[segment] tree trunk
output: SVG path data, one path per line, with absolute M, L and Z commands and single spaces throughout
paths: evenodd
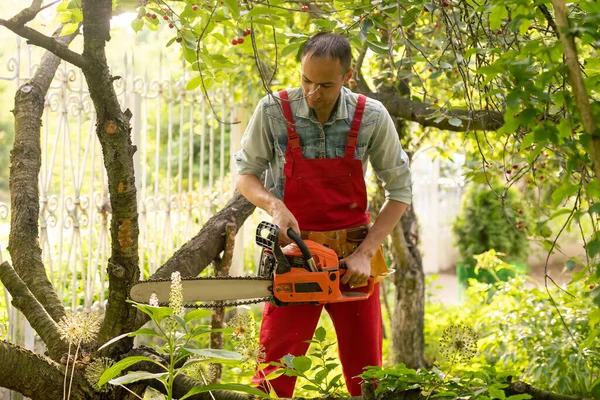
M 42 251 L 38 243 L 38 217 L 40 209 L 38 185 L 39 173 L 41 165 L 41 151 L 40 134 L 43 114 L 45 106 L 45 97 L 61 60 L 60 58 L 50 52 L 46 52 L 33 78 L 18 89 L 15 98 L 15 107 L 13 111 L 15 122 L 14 146 L 11 152 L 10 182 L 11 204 L 11 227 L 8 248 L 14 268 L 36 298 L 54 320 L 58 322 L 66 312 L 47 276 L 41 257 Z M 74 34 L 56 39 L 67 46 L 77 34 Z
M 394 281 L 396 288 L 396 300 L 394 316 L 392 323 L 393 352 L 395 356 L 395 363 L 404 363 L 410 368 L 417 368 L 425 366 L 423 353 L 424 349 L 424 291 L 425 287 L 421 256 L 417 247 L 418 243 L 418 228 L 416 216 L 411 205 L 390 235 L 391 253 L 395 270 Z
M 130 121 L 131 115 L 129 111 L 122 111 L 113 84 L 116 78 L 112 77 L 106 58 L 106 43 L 110 38 L 110 20 L 112 16 L 112 0 L 83 0 L 82 4 L 85 63 L 82 68 L 97 117 L 96 133 L 102 148 L 104 164 L 106 170 L 112 212 L 111 223 L 111 254 L 107 268 L 109 283 L 108 301 L 104 320 L 97 340 L 101 344 L 118 335 L 129 331 L 135 320 L 135 310 L 127 301 L 127 291 L 130 285 L 139 279 L 138 235 L 139 231 L 137 205 L 133 158 L 136 148 L 132 145 Z M 120 354 L 129 350 L 133 343 L 132 339 L 120 341 L 106 349 L 105 354 L 110 355 Z

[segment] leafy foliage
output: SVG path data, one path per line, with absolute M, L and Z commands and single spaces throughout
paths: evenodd
M 473 363 L 467 366 L 459 366 L 462 371 L 479 371 L 489 366 L 499 369 L 518 372 L 514 376 L 529 383 L 538 388 L 560 393 L 590 396 L 597 386 L 600 375 L 600 355 L 597 350 L 600 345 L 600 312 L 593 302 L 591 294 L 593 286 L 579 282 L 570 284 L 565 291 L 560 289 L 548 291 L 538 287 L 526 277 L 520 275 L 505 282 L 499 281 L 489 284 L 472 281 L 467 293 L 467 301 L 459 306 L 447 306 L 437 303 L 427 303 L 425 330 L 427 347 L 426 352 L 430 361 L 440 358 L 441 350 L 437 341 L 448 324 L 453 323 L 471 324 L 479 335 L 478 353 Z
M 474 266 L 475 262 L 474 256 L 493 249 L 503 254 L 507 260 L 522 262 L 526 260 L 528 253 L 527 236 L 526 232 L 528 225 L 519 192 L 513 189 L 503 193 L 503 189 L 497 185 L 491 189 L 480 184 L 472 184 L 465 195 L 460 213 L 454 223 L 453 229 L 458 249 L 465 263 Z
M 173 398 L 173 386 L 175 378 L 180 374 L 185 372 L 196 364 L 203 364 L 207 365 L 211 363 L 236 364 L 242 362 L 242 357 L 239 353 L 226 350 L 197 348 L 195 346 L 199 338 L 208 334 L 213 331 L 205 326 L 197 323 L 212 312 L 200 309 L 191 312 L 182 317 L 174 313 L 170 307 L 158 307 L 135 303 L 135 307 L 149 316 L 157 328 L 142 328 L 137 331 L 118 336 L 103 345 L 101 349 L 108 346 L 125 337 L 131 337 L 139 335 L 150 335 L 165 343 L 160 350 L 167 355 L 168 361 L 145 356 L 129 356 L 119 361 L 105 370 L 97 381 L 96 385 L 101 388 L 108 383 L 115 385 L 124 385 L 143 380 L 156 379 L 164 386 L 168 400 Z M 209 385 L 205 378 L 197 383 L 199 384 L 179 399 L 184 399 L 193 395 L 214 390 L 231 390 L 240 391 L 262 397 L 266 397 L 265 393 L 246 385 L 234 384 L 215 384 Z M 119 376 L 124 371 L 141 362 L 146 362 L 156 365 L 161 372 L 135 371 Z
M 325 328 L 321 326 L 315 330 L 314 338 L 307 342 L 313 345 L 311 353 L 307 356 L 295 356 L 291 355 L 285 356 L 280 362 L 272 362 L 266 365 L 273 365 L 280 368 L 267 377 L 267 381 L 274 379 L 284 374 L 288 376 L 293 376 L 301 378 L 301 388 L 309 392 L 315 392 L 326 397 L 340 397 L 347 395 L 342 378 L 342 374 L 338 372 L 339 368 L 337 357 L 331 355 L 329 350 L 336 344 L 328 340 Z

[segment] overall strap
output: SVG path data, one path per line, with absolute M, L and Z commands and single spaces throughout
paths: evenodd
M 302 150 L 301 150 L 299 137 L 297 133 L 293 116 L 287 91 L 283 90 L 278 93 L 281 99 L 281 104 L 283 109 L 283 113 L 287 123 L 288 141 L 287 147 L 294 155 L 296 157 L 302 158 Z
M 346 146 L 345 158 L 354 158 L 355 151 L 361 123 L 367 98 L 363 95 L 359 93 L 357 104 L 355 111 L 354 116 L 350 130 L 348 134 Z

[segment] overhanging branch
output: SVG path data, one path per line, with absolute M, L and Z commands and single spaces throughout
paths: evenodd
M 483 110 L 473 111 L 461 109 L 448 110 L 432 108 L 430 104 L 414 102 L 395 93 L 384 93 L 379 92 L 370 94 L 372 97 L 382 102 L 392 116 L 415 122 L 425 127 L 434 127 L 440 129 L 459 132 L 465 132 L 479 130 L 495 131 L 504 124 L 503 114 L 499 112 Z M 461 125 L 457 126 L 453 125 L 449 122 L 451 118 L 456 118 L 462 121 Z M 444 116 L 445 118 L 436 123 L 437 116 Z
M 0 19 L 0 25 L 4 26 L 11 31 L 27 40 L 29 44 L 35 45 L 43 48 L 51 52 L 62 59 L 80 68 L 84 68 L 86 64 L 85 59 L 82 55 L 71 50 L 64 44 L 52 37 L 46 36 L 38 31 L 23 25 L 21 22 L 14 22 L 11 20 L 6 20 Z
M 23 313 L 33 328 L 48 347 L 48 351 L 52 358 L 59 359 L 63 354 L 67 352 L 68 345 L 59 335 L 56 322 L 50 317 L 46 311 L 33 295 L 8 262 L 5 262 L 0 265 L 0 280 L 12 296 L 12 304 Z

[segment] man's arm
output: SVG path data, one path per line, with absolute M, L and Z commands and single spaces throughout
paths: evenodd
M 286 232 L 290 228 L 299 235 L 300 233 L 298 222 L 282 201 L 270 193 L 254 174 L 238 174 L 236 182 L 237 188 L 243 196 L 247 198 L 251 203 L 267 212 L 272 218 L 272 222 L 280 227 L 280 240 L 291 241 Z
M 348 267 L 346 274 L 342 277 L 341 282 L 352 286 L 362 284 L 369 278 L 371 269 L 371 260 L 380 246 L 392 231 L 409 205 L 408 204 L 393 200 L 386 200 L 383 205 L 374 223 L 371 227 L 366 237 L 354 252 L 349 256 L 340 261 Z

